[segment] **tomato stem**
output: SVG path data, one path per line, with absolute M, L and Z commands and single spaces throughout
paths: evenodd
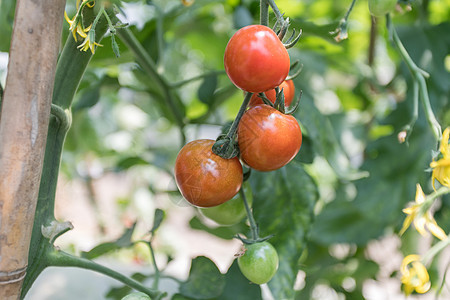
M 420 99 L 424 108 L 427 120 L 431 128 L 435 138 L 438 142 L 441 138 L 441 127 L 437 120 L 431 107 L 430 101 L 426 84 L 425 78 L 430 76 L 428 73 L 418 67 L 409 55 L 407 51 L 401 41 L 391 21 L 390 15 L 386 13 L 386 25 L 389 32 L 391 38 L 394 44 L 397 48 L 404 62 L 405 62 L 413 76 L 414 81 L 418 84 L 419 89 L 419 93 Z
M 274 0 L 266 0 L 268 4 L 272 9 L 276 17 L 278 22 L 279 22 L 281 27 L 282 27 L 285 22 L 283 15 L 278 8 Z
M 160 291 L 148 288 L 143 285 L 139 282 L 109 268 L 91 261 L 91 260 L 75 256 L 59 250 L 54 249 L 53 251 L 47 251 L 47 261 L 49 266 L 70 267 L 76 267 L 86 269 L 100 273 L 117 280 L 131 287 L 148 295 L 153 298 L 159 298 L 162 294 Z
M 269 5 L 267 1 L 268 0 L 260 0 L 260 24 L 266 26 L 268 26 L 269 22 L 269 10 L 268 12 Z
M 244 98 L 243 103 L 242 103 L 237 115 L 230 128 L 230 129 L 227 134 L 227 137 L 234 138 L 236 134 L 238 127 L 240 121 L 247 108 L 249 102 L 253 93 L 247 93 Z
M 254 218 L 250 207 L 247 200 L 243 189 L 241 188 L 239 192 L 244 204 L 247 214 L 247 215 L 250 225 L 252 236 L 252 240 L 255 241 L 259 239 L 258 227 Z
M 236 134 L 238 127 L 240 121 L 247 108 L 249 102 L 253 93 L 246 93 L 242 104 L 229 130 L 226 135 L 220 135 L 212 147 L 212 152 L 226 159 L 230 159 L 237 156 L 239 154 L 239 150 L 237 149 L 236 138 Z

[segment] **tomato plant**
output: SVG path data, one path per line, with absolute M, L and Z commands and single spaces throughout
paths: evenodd
M 251 25 L 240 29 L 235 33 L 229 41 L 225 49 L 224 60 L 225 71 L 230 79 L 236 86 L 245 91 L 256 93 L 262 92 L 273 89 L 284 81 L 289 73 L 290 63 L 289 55 L 285 47 L 274 32 L 270 28 L 260 25 Z
M 397 3 L 397 0 L 369 0 L 368 4 L 369 6 L 369 10 L 372 15 L 379 17 L 381 17 L 390 12 L 393 11 Z
M 258 284 L 262 284 L 266 283 L 272 279 L 276 272 L 278 268 L 279 258 L 276 249 L 268 242 L 266 241 L 243 246 L 245 252 L 242 256 L 238 257 L 238 264 L 240 269 L 244 276 L 252 282 Z
M 242 166 L 237 158 L 229 159 L 224 159 L 212 152 L 211 148 L 215 141 L 203 139 L 190 142 L 183 147 L 178 154 L 175 164 L 175 177 L 178 188 L 187 201 L 196 206 L 201 207 L 212 207 L 223 203 L 229 200 L 236 195 L 241 187 L 243 178 Z
M 260 171 L 269 171 L 278 169 L 290 162 L 299 151 L 302 143 L 302 133 L 299 125 L 296 119 L 290 115 L 286 115 L 269 106 L 264 104 L 260 104 L 249 109 L 243 116 L 239 125 L 238 132 L 238 141 L 242 160 L 250 167 Z
M 233 225 L 241 221 L 246 215 L 246 210 L 242 199 L 239 193 L 230 200 L 224 203 L 214 207 L 203 208 L 199 208 L 200 213 L 206 217 L 214 221 L 220 225 L 227 226 Z M 244 189 L 244 192 L 249 205 L 251 205 L 253 199 L 251 190 L 248 184 L 244 183 L 241 188 Z
M 294 84 L 292 80 L 284 80 L 279 86 L 279 91 L 283 90 L 284 95 L 285 99 L 285 106 L 289 106 L 294 98 L 295 94 L 295 88 Z M 273 103 L 275 103 L 276 99 L 276 89 L 272 89 L 265 92 L 264 93 L 267 98 Z M 257 94 L 253 94 L 250 100 L 249 106 L 254 106 L 258 104 L 263 104 L 262 100 Z

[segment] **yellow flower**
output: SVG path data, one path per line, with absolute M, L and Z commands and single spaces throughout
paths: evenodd
M 187 6 L 191 6 L 194 2 L 196 0 L 181 0 L 181 1 L 183 5 L 189 7 Z
M 422 236 L 426 236 L 426 232 L 425 227 L 430 232 L 436 237 L 442 240 L 447 239 L 447 236 L 443 230 L 439 227 L 430 211 L 428 207 L 428 203 L 425 202 L 426 196 L 423 192 L 421 186 L 417 183 L 416 188 L 415 204 L 414 204 L 402 210 L 407 214 L 401 230 L 400 235 L 404 233 L 410 225 L 413 222 L 416 229 Z
M 443 157 L 437 161 L 430 162 L 430 167 L 433 168 L 432 175 L 432 182 L 434 190 L 435 188 L 435 179 L 439 181 L 443 186 L 450 187 L 450 149 L 449 145 L 450 127 L 449 127 L 444 130 L 442 138 L 440 145 L 440 151 Z
M 69 29 L 72 33 L 75 41 L 77 41 L 77 34 L 81 36 L 82 38 L 86 38 L 91 26 L 84 28 L 84 27 L 81 21 L 81 8 L 85 5 L 86 5 L 91 8 L 95 5 L 95 1 L 87 0 L 83 0 L 83 1 L 80 9 L 80 0 L 77 0 L 76 6 L 77 8 L 77 12 L 75 16 L 71 20 L 68 16 L 66 11 L 64 14 L 65 19 L 70 26 Z
M 429 279 L 429 275 L 426 268 L 420 260 L 420 256 L 413 254 L 405 257 L 402 262 L 400 271 L 402 275 L 401 281 L 404 286 L 404 290 L 406 295 L 410 295 L 414 290 L 418 293 L 426 293 L 430 289 L 431 285 Z
M 82 48 L 79 50 L 85 51 L 85 52 L 89 49 L 91 50 L 92 54 L 95 54 L 95 46 L 104 46 L 100 44 L 99 44 L 94 41 L 93 42 L 90 38 L 90 35 L 88 34 L 85 38 L 85 39 L 82 44 L 81 44 L 76 48 Z M 90 30 L 90 27 L 89 28 Z

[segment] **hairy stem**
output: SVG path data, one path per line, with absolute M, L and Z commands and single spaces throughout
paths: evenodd
M 249 102 L 253 93 L 246 93 L 245 97 L 236 117 L 233 122 L 227 134 L 227 137 L 232 138 L 235 136 L 238 128 L 239 123 L 241 119 L 247 108 Z
M 269 24 L 269 10 L 268 12 L 269 5 L 267 1 L 268 0 L 260 0 L 260 23 L 261 25 L 268 26 Z
M 273 11 L 280 25 L 282 25 L 284 21 L 283 16 L 283 15 L 278 8 L 274 0 L 266 0 L 268 4 L 269 4 Z
M 244 204 L 247 214 L 247 215 L 250 225 L 252 236 L 252 240 L 256 240 L 259 238 L 258 229 L 256 222 L 253 216 L 252 212 L 245 195 L 243 188 L 241 188 L 239 192 Z
M 424 107 L 427 120 L 434 136 L 437 141 L 439 141 L 441 137 L 441 127 L 437 120 L 431 107 L 430 101 L 426 84 L 425 77 L 429 77 L 428 73 L 418 67 L 411 58 L 408 53 L 401 41 L 391 21 L 389 13 L 386 16 L 386 23 L 392 39 L 400 54 L 403 60 L 406 64 L 410 70 L 413 76 L 414 80 L 418 83 L 419 87 L 419 91 L 420 99 Z
M 128 286 L 146 294 L 153 298 L 160 297 L 161 292 L 153 289 L 148 288 L 143 285 L 139 282 L 116 271 L 87 259 L 82 258 L 74 256 L 62 251 L 58 250 L 54 250 L 47 253 L 48 266 L 70 267 L 76 267 L 94 271 L 115 279 L 127 285 Z

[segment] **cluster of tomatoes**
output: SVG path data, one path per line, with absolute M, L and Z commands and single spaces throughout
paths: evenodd
M 231 81 L 239 88 L 245 92 L 248 105 L 240 119 L 236 131 L 231 134 L 233 140 L 238 147 L 239 156 L 223 158 L 213 150 L 214 140 L 195 140 L 185 145 L 178 154 L 175 165 L 175 176 L 178 187 L 185 199 L 195 206 L 199 207 L 204 215 L 223 225 L 229 225 L 239 222 L 245 215 L 245 206 L 237 194 L 243 185 L 243 169 L 241 162 L 250 168 L 260 171 L 270 171 L 278 169 L 290 162 L 299 151 L 302 143 L 302 135 L 300 127 L 296 119 L 290 115 L 284 113 L 284 108 L 289 106 L 294 98 L 295 90 L 292 80 L 286 80 L 290 70 L 290 58 L 285 46 L 273 30 L 263 25 L 252 25 L 240 29 L 232 36 L 225 50 L 224 60 L 225 70 Z M 245 245 L 243 253 L 237 260 L 243 274 L 251 281 L 258 284 L 266 283 L 272 278 L 278 268 L 278 256 L 276 250 L 266 241 L 254 240 Z

